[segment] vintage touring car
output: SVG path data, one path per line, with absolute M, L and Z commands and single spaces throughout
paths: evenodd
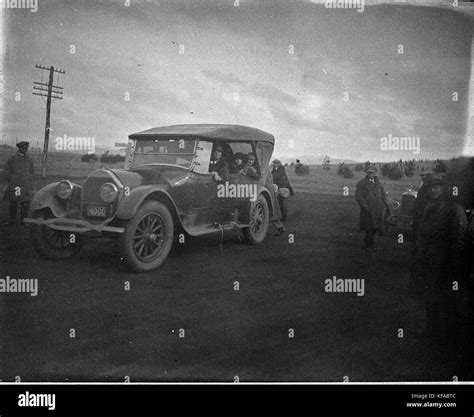
M 81 185 L 65 180 L 47 185 L 35 195 L 31 205 L 29 218 L 25 219 L 29 226 L 33 246 L 40 255 L 50 258 L 59 259 L 73 256 L 84 243 L 86 236 L 106 235 L 118 237 L 121 255 L 129 268 L 137 272 L 148 271 L 159 267 L 165 261 L 177 234 L 196 236 L 232 229 L 240 229 L 246 242 L 253 244 L 261 243 L 265 238 L 270 221 L 281 217 L 275 195 L 269 165 L 274 145 L 274 136 L 257 129 L 238 125 L 194 124 L 159 127 L 130 135 L 124 169 L 101 169 L 93 171 Z M 253 178 L 241 173 L 231 173 L 225 184 L 210 170 L 213 152 L 219 146 L 225 159 L 230 166 L 236 153 L 256 155 Z M 245 191 L 246 187 L 255 193 L 219 193 L 219 191 L 236 189 Z

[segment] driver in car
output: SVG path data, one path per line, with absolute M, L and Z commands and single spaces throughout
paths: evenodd
M 220 181 L 225 182 L 229 180 L 230 175 L 227 161 L 223 157 L 223 149 L 218 145 L 213 152 L 213 157 L 210 164 L 210 172 L 214 174 L 215 181 Z

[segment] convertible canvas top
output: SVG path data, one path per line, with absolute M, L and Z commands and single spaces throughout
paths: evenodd
M 262 141 L 274 144 L 274 136 L 261 130 L 241 125 L 219 124 L 184 124 L 178 125 L 156 127 L 140 132 L 129 135 L 129 139 L 144 140 L 159 136 L 163 137 L 178 136 L 182 137 L 185 136 L 220 140 L 221 141 Z

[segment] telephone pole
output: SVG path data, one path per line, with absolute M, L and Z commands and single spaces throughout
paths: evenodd
M 51 103 L 52 98 L 61 99 L 63 98 L 63 88 L 54 84 L 54 73 L 65 74 L 65 71 L 56 68 L 52 66 L 46 67 L 40 65 L 36 65 L 36 68 L 43 70 L 49 71 L 49 79 L 48 83 L 39 82 L 35 82 L 33 95 L 38 95 L 47 98 L 46 107 L 46 118 L 44 139 L 42 169 L 42 177 L 46 179 L 46 174 L 47 158 L 49 146 L 50 119 Z

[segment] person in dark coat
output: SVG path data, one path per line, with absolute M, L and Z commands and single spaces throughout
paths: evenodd
M 466 292 L 464 259 L 468 236 L 468 222 L 464 209 L 456 202 L 450 199 L 443 174 L 433 174 L 429 180 L 425 181 L 429 194 L 429 201 L 425 208 L 419 227 L 416 242 L 416 249 L 412 265 L 413 271 L 412 275 L 416 282 L 411 289 L 416 291 L 416 295 L 424 302 L 426 310 L 426 321 L 425 336 L 436 338 L 435 345 L 442 344 L 464 334 L 460 327 L 463 322 L 463 305 Z M 457 289 L 452 288 L 457 284 Z
M 245 164 L 246 156 L 242 153 L 239 152 L 234 155 L 233 161 L 231 164 L 230 169 L 231 173 L 236 174 L 241 173 L 242 169 L 244 168 Z
M 223 149 L 217 145 L 213 152 L 213 158 L 210 164 L 210 172 L 214 174 L 215 179 L 220 182 L 224 182 L 228 181 L 230 176 L 227 161 L 223 157 Z
M 17 144 L 18 150 L 16 154 L 11 156 L 7 161 L 4 170 L 7 183 L 7 188 L 3 199 L 9 200 L 9 217 L 8 224 L 15 224 L 17 220 L 17 207 L 20 203 L 20 210 L 21 222 L 28 214 L 29 207 L 33 194 L 33 189 L 34 167 L 33 161 L 27 155 L 29 146 L 29 142 L 23 141 Z
M 294 196 L 294 191 L 292 187 L 286 174 L 285 168 L 277 158 L 272 163 L 272 170 L 273 182 L 277 187 L 277 199 L 282 215 L 282 221 L 287 221 L 288 205 L 287 201 L 289 196 Z
M 369 164 L 365 169 L 366 177 L 358 182 L 356 186 L 356 193 L 355 198 L 360 207 L 360 230 L 365 232 L 365 237 L 364 241 L 366 251 L 372 251 L 373 249 L 375 232 L 383 233 L 383 214 L 386 201 L 386 193 L 379 179 L 375 176 L 376 168 Z
M 431 178 L 434 172 L 425 172 L 420 174 L 422 182 L 417 192 L 417 197 L 413 205 L 412 211 L 413 223 L 412 227 L 414 235 L 416 237 L 422 217 L 425 208 L 428 203 L 429 199 L 429 193 L 428 188 L 426 184 Z

